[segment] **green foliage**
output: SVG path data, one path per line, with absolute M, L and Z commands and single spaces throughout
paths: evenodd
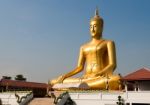
M 6 79 L 11 80 L 13 78 L 9 76 L 2 76 L 2 79 Z
M 17 76 L 16 74 L 15 80 L 24 81 L 26 81 L 26 77 L 25 79 L 24 76 L 22 74 L 18 74 Z

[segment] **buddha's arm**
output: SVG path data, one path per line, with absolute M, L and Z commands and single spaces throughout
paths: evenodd
M 111 75 L 116 67 L 116 56 L 115 45 L 113 41 L 108 41 L 106 46 L 108 51 L 108 65 L 98 73 L 95 75 Z
M 63 80 L 76 74 L 83 70 L 83 66 L 80 66 L 78 67 L 72 71 L 66 74 L 59 77 L 58 78 L 56 83 L 62 83 L 63 81 Z
M 85 58 L 83 52 L 83 48 L 81 46 L 79 56 L 78 63 L 77 67 L 72 71 L 64 75 L 64 78 L 67 78 L 72 76 L 82 71 L 84 67 L 85 62 Z

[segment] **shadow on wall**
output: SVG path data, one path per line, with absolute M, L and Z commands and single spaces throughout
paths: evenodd
M 2 105 L 2 100 L 0 98 L 0 105 Z

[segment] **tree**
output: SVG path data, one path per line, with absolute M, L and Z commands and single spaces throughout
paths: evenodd
M 13 78 L 9 76 L 2 76 L 2 79 L 6 79 L 11 80 Z
M 17 76 L 16 74 L 15 80 L 24 81 L 26 81 L 26 79 L 22 74 L 18 74 Z

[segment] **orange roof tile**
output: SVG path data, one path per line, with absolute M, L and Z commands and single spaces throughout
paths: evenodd
M 123 77 L 122 80 L 130 81 L 139 80 L 150 80 L 150 69 L 146 68 L 141 68 L 143 69 L 140 69 Z

